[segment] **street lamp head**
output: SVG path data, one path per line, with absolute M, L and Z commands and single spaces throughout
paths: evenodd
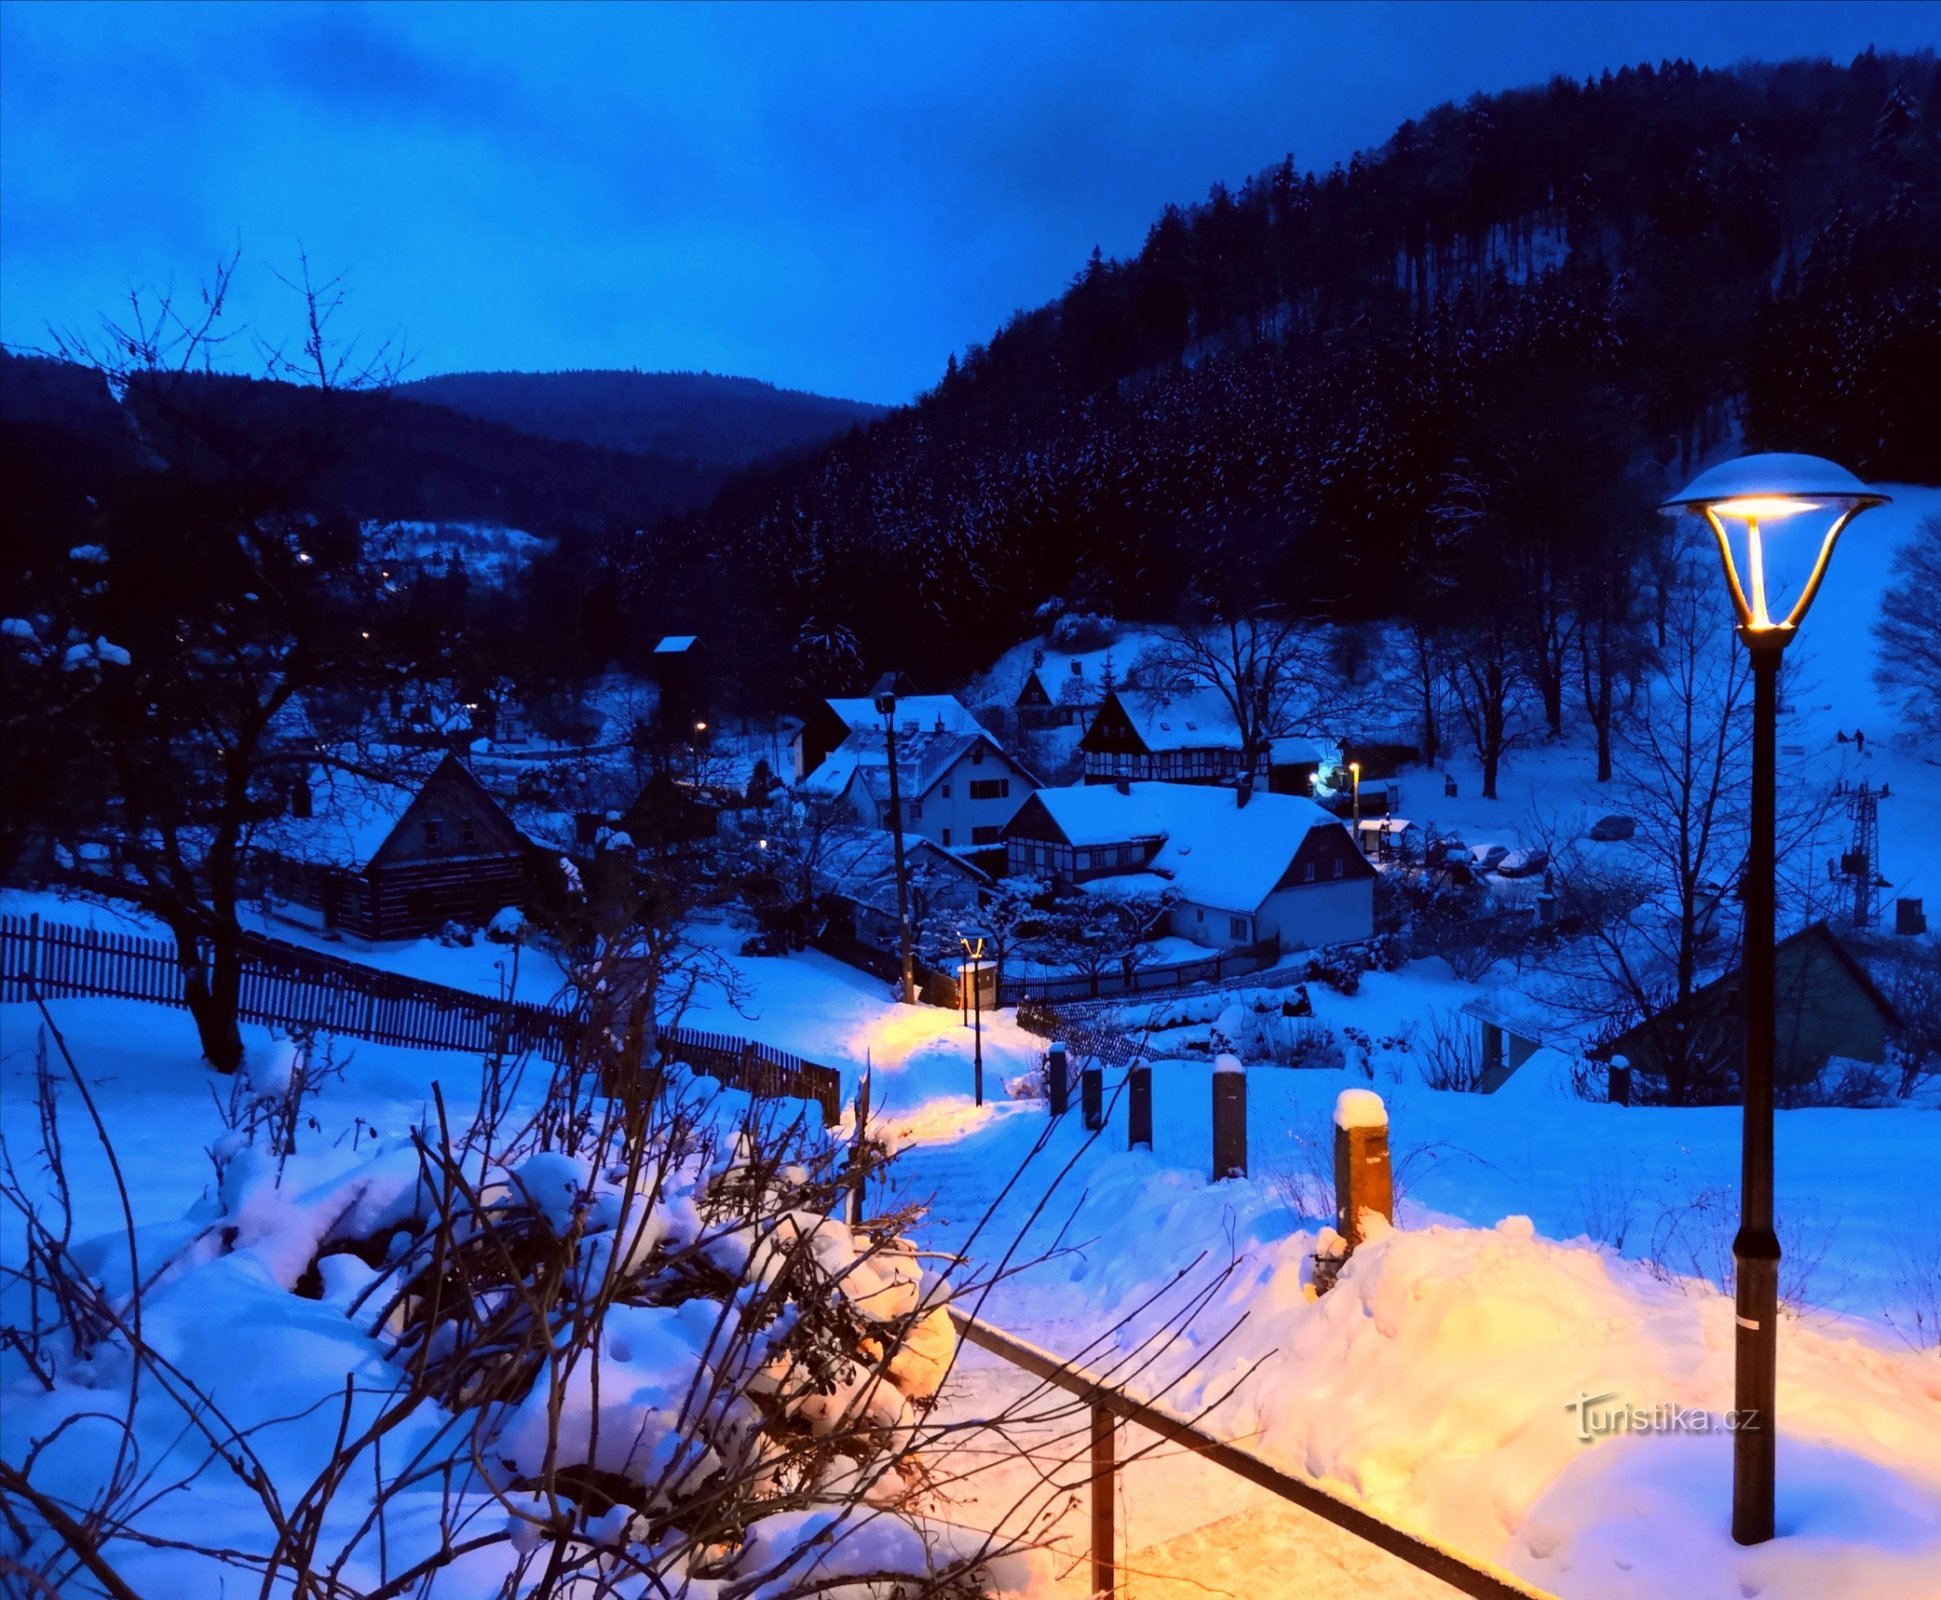
M 1762 453 L 1741 457 L 1708 469 L 1659 508 L 1667 514 L 1700 516 L 1707 522 L 1718 544 L 1741 635 L 1748 644 L 1780 649 L 1791 640 L 1817 593 L 1838 537 L 1855 514 L 1888 501 L 1844 468 L 1818 457 L 1786 453 Z M 1830 512 L 1832 519 L 1792 606 L 1776 618 L 1768 596 L 1767 553 L 1760 525 L 1812 512 Z
M 888 691 L 878 692 L 874 697 L 874 706 L 878 714 L 887 718 L 893 715 L 896 703 L 895 695 Z

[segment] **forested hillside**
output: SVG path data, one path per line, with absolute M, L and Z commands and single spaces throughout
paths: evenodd
M 1941 480 L 1934 373 L 1941 370 L 1941 79 L 1932 54 L 1893 59 L 1868 53 L 1847 66 L 1802 62 L 1717 72 L 1671 63 L 1440 106 L 1344 167 L 1308 173 L 1290 159 L 1193 207 L 1168 207 L 1132 260 L 1090 259 L 1058 301 L 1020 316 L 948 365 L 934 391 L 806 463 L 742 474 L 706 513 L 674 518 L 610 552 L 610 570 L 638 632 L 701 624 L 728 633 L 751 694 L 852 684 L 884 666 L 957 673 L 1012 641 L 1047 600 L 1146 617 L 1197 607 L 1273 604 L 1342 617 L 1405 617 L 1427 631 L 1505 625 L 1503 597 L 1515 594 L 1539 631 L 1565 612 L 1603 631 L 1629 626 L 1638 568 L 1661 538 L 1650 506 L 1668 481 L 1741 431 L 1748 446 L 1825 452 L 1874 477 Z
M 288 383 L 195 373 L 138 376 L 118 404 L 103 373 L 72 364 L 0 351 L 0 428 L 16 494 L 44 491 L 48 480 L 93 491 L 104 480 L 158 454 L 192 469 L 207 439 L 252 438 L 262 459 L 303 460 L 305 495 L 317 510 L 363 518 L 497 521 L 547 536 L 600 533 L 642 526 L 670 513 L 707 504 L 723 477 L 722 469 L 540 437 L 434 404 L 406 401 L 395 389 L 325 392 Z M 36 530 L 22 527 L 16 537 L 32 541 Z
M 764 458 L 819 446 L 884 413 L 881 406 L 784 389 L 753 379 L 704 373 L 592 370 L 537 373 L 483 372 L 444 374 L 401 384 L 395 392 L 545 437 L 680 461 L 711 469 L 744 467 Z

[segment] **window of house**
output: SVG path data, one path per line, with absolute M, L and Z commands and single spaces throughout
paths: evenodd
M 1075 862 L 1077 871 L 1089 871 L 1093 865 L 1093 852 L 1086 850 L 1081 850 L 1076 852 Z
M 1336 859 L 1333 864 L 1333 877 L 1338 879 L 1343 877 L 1345 873 L 1345 862 L 1340 859 Z
M 436 846 L 441 843 L 442 819 L 434 816 L 427 816 L 424 822 L 424 841 L 427 846 Z
M 1304 865 L 1304 882 L 1311 883 L 1316 882 L 1316 866 L 1312 861 Z
M 972 747 L 970 757 L 972 765 L 979 765 L 983 764 L 985 752 L 983 745 L 980 744 Z
M 909 809 L 909 813 L 912 820 L 920 820 L 922 816 L 922 804 L 919 800 L 918 802 L 912 802 Z
M 1243 916 L 1231 916 L 1229 920 L 1230 925 L 1229 930 L 1231 938 L 1241 941 L 1245 941 L 1250 937 L 1249 928 L 1249 919 Z
M 1205 913 L 1203 908 L 1196 908 L 1196 923 L 1204 924 L 1205 918 Z
M 475 819 L 469 817 L 462 820 L 461 825 L 461 834 L 462 842 L 468 846 L 475 845 L 478 841 L 477 824 Z
M 1001 779 L 973 779 L 970 784 L 969 796 L 973 801 L 1008 798 L 1009 782 L 1008 778 Z
M 941 786 L 941 795 L 943 799 L 950 799 L 952 795 L 951 786 L 947 780 Z
M 941 830 L 941 843 L 947 847 L 951 845 L 952 841 L 952 830 L 947 826 Z
M 1002 825 L 973 826 L 972 833 L 972 844 L 977 845 L 991 845 L 1000 841 L 1003 830 Z

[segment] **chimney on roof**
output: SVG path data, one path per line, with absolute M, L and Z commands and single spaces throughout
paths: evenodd
M 944 720 L 940 712 L 938 712 L 935 719 L 934 731 L 939 734 L 945 733 L 945 727 Z

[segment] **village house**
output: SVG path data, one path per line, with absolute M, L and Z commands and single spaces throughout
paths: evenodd
M 291 814 L 263 826 L 256 844 L 274 896 L 318 915 L 324 928 L 338 928 L 372 940 L 402 938 L 433 932 L 450 920 L 481 924 L 502 907 L 520 903 L 528 844 L 506 813 L 456 756 L 448 754 L 417 778 L 395 781 L 335 768 L 319 768 L 292 795 Z
M 1461 1008 L 1480 1027 L 1481 1091 L 1493 1091 L 1541 1050 L 1548 1048 L 1607 1064 L 1620 1060 L 1644 1078 L 1663 1077 L 1669 1039 L 1678 1037 L 1698 1065 L 1708 1063 L 1719 1078 L 1736 1077 L 1743 1054 L 1745 1001 L 1739 971 L 1735 969 L 1697 987 L 1683 1005 L 1672 1005 L 1593 1045 L 1584 1028 L 1538 997 L 1509 988 L 1478 996 Z M 1822 920 L 1775 945 L 1775 1086 L 1782 1099 L 1810 1084 L 1832 1059 L 1881 1065 L 1900 1020 L 1892 1004 L 1848 945 Z
M 1064 671 L 1046 665 L 1040 656 L 1028 673 L 1012 706 L 1019 733 L 1039 732 L 1050 728 L 1075 726 L 1086 730 L 1109 692 L 1097 676 L 1086 673 L 1084 659 L 1071 657 Z
M 828 841 L 814 870 L 818 892 L 838 900 L 850 914 L 850 934 L 863 943 L 885 951 L 897 949 L 899 934 L 894 838 L 886 829 L 845 830 Z M 973 912 L 991 880 L 987 873 L 919 834 L 904 835 L 906 877 L 913 928 L 922 935 L 940 916 Z
M 812 704 L 791 744 L 796 781 L 813 776 L 824 761 L 855 732 L 882 732 L 884 719 L 870 696 L 828 698 Z M 969 734 L 983 730 L 975 715 L 953 695 L 904 694 L 898 689 L 895 716 L 900 737 L 926 731 Z
M 1166 931 L 1209 948 L 1226 949 L 1270 943 L 1284 949 L 1312 947 L 1373 937 L 1375 868 L 1358 852 L 1347 828 L 1313 801 L 1297 797 L 1181 783 L 1121 782 L 1039 790 L 1025 802 L 1005 833 L 1008 873 L 1037 875 L 1082 891 L 1157 895 L 1169 890 L 1179 897 L 1168 913 Z
M 1242 736 L 1224 696 L 1206 687 L 1126 687 L 1106 692 L 1078 747 L 1083 757 L 1085 783 L 1098 784 L 1123 780 L 1225 785 L 1237 783 L 1246 764 Z M 1316 740 L 1296 735 L 1273 736 L 1254 756 L 1252 777 L 1273 793 L 1308 797 L 1323 769 L 1338 764 L 1340 756 Z
M 940 726 L 904 726 L 901 712 L 909 701 L 900 701 L 896 749 L 901 819 L 891 815 L 886 731 L 880 726 L 859 728 L 820 764 L 804 786 L 811 793 L 846 804 L 863 825 L 920 835 L 944 850 L 1001 855 L 1005 828 L 1039 781 L 1004 751 L 990 735 L 973 724 L 972 731 L 956 731 Z

